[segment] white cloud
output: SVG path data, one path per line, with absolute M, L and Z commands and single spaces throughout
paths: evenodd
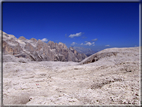
M 49 40 L 45 38 L 44 38 L 40 41 L 47 42 Z
M 96 39 L 92 39 L 92 41 L 97 41 L 97 37 Z
M 104 46 L 109 47 L 111 45 L 106 45 Z
M 83 45 L 83 43 L 79 44 L 82 45 Z
M 92 46 L 91 45 L 93 44 L 90 42 L 86 42 L 85 46 L 86 45 Z
M 74 42 L 73 41 L 71 45 L 73 45 L 78 44 Z
M 95 42 L 90 42 L 84 41 L 87 43 L 83 45 L 85 45 L 92 46 L 90 45 L 95 46 Z
M 74 34 L 70 34 L 69 36 L 70 38 L 77 37 L 82 35 L 82 32 L 81 32 Z

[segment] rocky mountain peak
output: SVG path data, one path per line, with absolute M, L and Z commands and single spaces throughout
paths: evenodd
M 57 44 L 62 46 L 64 45 L 66 44 L 64 44 L 61 42 L 60 42 Z
M 56 44 L 52 41 L 49 41 L 47 44 L 49 45 L 51 49 L 55 49 L 56 48 Z
M 34 42 L 37 42 L 37 39 L 33 38 L 29 39 Z
M 58 45 L 65 49 L 67 49 L 67 47 L 64 43 L 60 42 L 59 41 Z
M 8 34 L 4 33 L 6 32 L 1 31 L 1 33 L 3 37 L 3 39 L 9 39 L 7 40 L 13 39 L 17 39 L 14 35 Z
M 42 43 L 44 43 L 42 40 L 38 39 L 37 42 Z
M 26 40 L 26 38 L 22 36 L 21 36 L 17 39 L 22 40 Z
M 54 45 L 56 44 L 52 41 L 50 41 L 46 44 L 50 45 Z

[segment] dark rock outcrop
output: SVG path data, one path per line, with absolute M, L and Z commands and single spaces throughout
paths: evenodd
M 5 55 L 9 54 L 19 58 L 25 58 L 29 59 L 33 61 L 72 61 L 79 62 L 83 60 L 83 59 L 87 57 L 85 54 L 78 53 L 76 50 L 70 47 L 68 50 L 67 46 L 63 43 L 59 42 L 60 43 L 55 43 L 52 41 L 48 41 L 50 42 L 46 43 L 40 40 L 37 40 L 34 38 L 29 39 L 29 40 L 22 36 L 17 39 L 15 36 L 11 35 L 9 35 L 3 32 L 3 54 Z

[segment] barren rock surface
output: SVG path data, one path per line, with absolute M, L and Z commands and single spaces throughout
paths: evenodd
M 4 105 L 22 104 L 29 105 L 140 105 L 140 63 L 139 59 L 140 57 L 139 52 L 139 48 L 137 47 L 135 48 L 120 48 L 114 49 L 114 48 L 101 51 L 99 55 L 99 52 L 97 55 L 100 59 L 92 63 L 85 64 L 76 62 L 59 62 L 49 61 L 35 62 L 33 61 L 24 63 L 16 62 L 3 62 L 3 101 Z M 118 52 L 116 55 L 110 54 L 112 52 Z M 101 54 L 106 52 L 110 55 Z M 86 58 L 83 62 L 88 60 Z M 91 56 L 91 58 L 95 57 Z

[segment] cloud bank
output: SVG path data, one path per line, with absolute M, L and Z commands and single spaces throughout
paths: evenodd
M 77 37 L 82 35 L 82 32 L 81 32 L 74 34 L 70 34 L 69 36 L 70 38 Z

